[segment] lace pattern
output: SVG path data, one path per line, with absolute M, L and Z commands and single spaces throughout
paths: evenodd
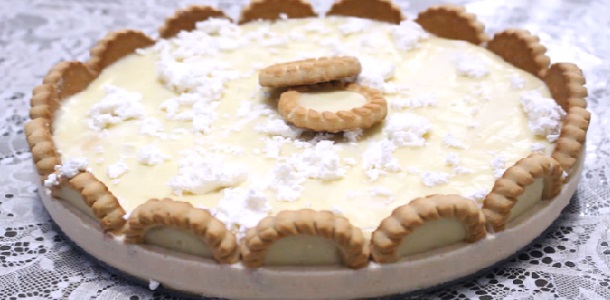
M 244 0 L 182 0 L 176 1 L 154 0 L 87 0 L 3 0 L 0 4 L 0 113 L 0 279 L 0 299 L 179 299 L 176 295 L 162 289 L 150 291 L 147 287 L 113 273 L 73 247 L 52 223 L 36 194 L 36 178 L 23 132 L 32 88 L 40 83 L 45 73 L 54 63 L 64 60 L 85 59 L 89 48 L 108 31 L 124 28 L 138 29 L 153 35 L 163 19 L 177 8 L 192 4 L 209 4 L 222 9 L 236 17 Z M 476 14 L 491 33 L 510 27 L 525 28 L 539 35 L 553 62 L 568 61 L 577 63 L 586 74 L 592 120 L 588 136 L 585 166 L 576 195 L 557 221 L 548 231 L 511 259 L 473 277 L 438 288 L 414 294 L 394 296 L 389 299 L 610 299 L 610 131 L 605 130 L 610 119 L 610 46 L 610 6 L 606 0 L 509 1 L 459 0 L 454 2 L 467 5 L 468 10 Z M 442 1 L 396 1 L 408 11 L 407 15 L 412 18 L 416 12 Z M 330 6 L 330 0 L 312 1 L 320 11 Z

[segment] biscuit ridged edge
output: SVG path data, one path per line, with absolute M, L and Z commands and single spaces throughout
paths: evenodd
M 184 230 L 192 233 L 203 241 L 210 249 L 215 260 L 221 263 L 236 263 L 239 259 L 239 249 L 236 237 L 233 233 L 229 231 L 223 223 L 211 215 L 207 210 L 195 208 L 189 202 L 180 202 L 167 198 L 161 200 L 155 199 L 151 199 L 139 206 L 133 211 L 128 219 L 126 227 L 124 231 L 125 235 L 125 241 L 129 243 L 143 243 L 147 231 L 157 226 L 168 226 L 175 229 Z
M 517 197 L 523 194 L 529 186 L 533 183 L 535 179 L 543 178 L 544 186 L 541 198 L 543 200 L 550 200 L 561 192 L 563 170 L 560 164 L 554 158 L 539 154 L 533 154 L 518 161 L 511 167 L 506 170 L 500 179 L 495 181 L 494 185 L 490 193 L 486 197 L 483 203 L 483 211 L 485 215 L 487 223 L 492 227 L 495 232 L 503 231 L 506 226 L 512 210 L 517 201 Z
M 493 39 L 487 43 L 486 48 L 495 54 L 501 57 L 507 62 L 536 76 L 540 77 L 544 77 L 548 69 L 550 63 L 550 59 L 546 54 L 546 48 L 539 43 L 539 38 L 531 34 L 529 31 L 521 29 L 507 29 L 494 35 Z
M 420 12 L 415 22 L 428 32 L 444 38 L 466 41 L 476 45 L 480 45 L 489 39 L 484 30 L 484 25 L 476 19 L 476 15 L 467 12 L 463 6 L 449 4 L 433 6 L 424 11 Z
M 472 243 L 484 238 L 486 234 L 485 227 L 485 218 L 482 211 L 475 202 L 458 195 L 429 195 L 429 196 L 418 198 L 410 202 L 395 209 L 390 216 L 385 218 L 373 233 L 371 243 L 371 251 L 373 261 L 381 263 L 389 263 L 394 262 L 400 259 L 398 252 L 399 247 L 404 238 L 426 222 L 438 220 L 442 218 L 451 218 L 455 219 L 463 224 L 466 236 L 463 241 Z
M 261 86 L 274 88 L 307 85 L 353 77 L 358 75 L 362 71 L 362 67 L 359 61 L 356 57 L 348 56 L 325 56 L 323 57 L 313 58 L 287 62 L 274 64 L 261 70 L 258 79 Z
M 336 215 L 329 211 L 317 211 L 309 209 L 303 209 L 292 211 L 281 211 L 277 215 L 264 218 L 257 226 L 248 230 L 240 245 L 242 257 L 242 262 L 246 267 L 255 268 L 263 266 L 269 246 L 278 240 L 289 236 L 304 235 L 321 237 L 335 242 L 342 256 L 343 264 L 348 267 L 353 268 L 365 267 L 369 262 L 369 246 L 360 229 L 352 225 L 346 217 Z
M 313 17 L 317 16 L 309 2 L 302 0 L 252 0 L 241 12 L 238 23 L 242 24 L 258 20 L 275 20 L 280 19 L 280 14 L 285 14 L 287 18 L 292 18 L 290 19 Z
M 331 82 L 294 88 L 281 94 L 278 104 L 278 112 L 287 121 L 298 127 L 316 131 L 331 132 L 337 132 L 346 130 L 363 129 L 369 128 L 383 120 L 386 116 L 388 110 L 386 101 L 381 92 L 354 83 L 336 82 Z M 358 93 L 363 95 L 367 101 L 364 105 L 345 111 L 332 112 L 328 111 L 320 112 L 314 109 L 304 107 L 298 103 L 298 99 L 301 93 L 326 88 L 334 88 Z
M 231 19 L 225 15 L 223 11 L 217 10 L 209 6 L 197 5 L 193 5 L 177 11 L 171 16 L 167 18 L 164 23 L 159 29 L 159 34 L 161 38 L 168 39 L 175 36 L 177 34 L 182 31 L 191 31 L 195 29 L 196 23 L 212 18 L 220 18 Z
M 339 0 L 335 2 L 327 13 L 327 15 L 354 17 L 364 18 L 374 20 L 395 24 L 399 24 L 405 18 L 400 8 L 390 0 Z
M 143 48 L 153 45 L 155 41 L 143 33 L 135 30 L 119 30 L 121 31 L 112 32 L 108 34 L 95 45 L 90 51 L 90 59 L 85 64 L 94 72 L 98 73 L 121 58 L 129 54 L 133 53 L 136 49 Z

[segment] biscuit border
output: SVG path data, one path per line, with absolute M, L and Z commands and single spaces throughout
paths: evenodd
M 272 21 L 281 19 L 281 14 L 285 14 L 287 18 L 293 19 L 298 18 L 315 17 L 318 15 L 314 12 L 313 8 L 309 2 L 305 0 L 252 0 L 247 6 L 242 9 L 239 19 L 238 24 L 243 24 L 254 21 L 261 20 L 268 20 Z
M 338 16 L 355 17 L 368 19 L 385 22 L 393 24 L 399 24 L 402 20 L 406 19 L 401 10 L 397 5 L 390 0 L 336 0 L 326 14 L 327 16 Z
M 485 33 L 485 27 L 482 23 L 478 21 L 476 15 L 467 12 L 463 6 L 451 4 L 445 4 L 431 7 L 424 11 L 420 12 L 415 21 L 426 31 L 441 37 L 450 39 L 466 41 L 476 45 L 480 45 L 490 39 Z
M 494 35 L 493 38 L 487 43 L 486 47 L 488 50 L 501 57 L 507 62 L 516 67 L 526 71 L 537 77 L 543 78 L 547 71 L 550 63 L 550 59 L 546 54 L 546 48 L 539 43 L 539 38 L 531 34 L 529 31 L 521 29 L 507 29 Z
M 379 91 L 353 83 L 337 82 L 331 82 L 293 88 L 288 91 L 281 94 L 278 104 L 278 111 L 284 119 L 298 127 L 310 129 L 316 131 L 331 132 L 335 132 L 358 129 L 367 129 L 380 122 L 386 117 L 388 110 L 387 102 L 383 96 Z M 332 112 L 328 111 L 320 112 L 314 109 L 304 107 L 297 102 L 301 93 L 325 88 L 334 88 L 358 93 L 363 95 L 367 101 L 364 105 L 345 111 Z
M 419 227 L 429 221 L 434 221 L 443 218 L 453 218 L 460 222 L 464 225 L 466 235 L 463 241 L 471 243 L 478 241 L 486 236 L 485 223 L 485 217 L 482 211 L 475 202 L 458 195 L 440 195 L 436 194 L 418 198 L 393 210 L 392 214 L 384 219 L 373 233 L 371 241 L 371 251 L 373 261 L 380 263 L 390 263 L 400 260 L 398 249 L 403 239 Z
M 193 5 L 176 11 L 172 16 L 166 18 L 163 25 L 158 29 L 159 35 L 162 39 L 168 39 L 173 37 L 181 31 L 191 31 L 196 28 L 196 23 L 199 22 L 204 21 L 210 18 L 223 18 L 231 20 L 224 12 L 209 6 L 199 5 Z
M 541 199 L 546 200 L 551 199 L 561 192 L 563 181 L 562 177 L 563 170 L 560 164 L 554 159 L 545 155 L 537 154 L 533 154 L 518 161 L 511 167 L 507 169 L 500 179 L 496 180 L 491 191 L 486 197 L 483 203 L 483 211 L 487 222 L 495 232 L 503 231 L 505 228 L 512 209 L 517 202 L 517 198 L 524 193 L 528 186 L 532 184 L 535 179 L 543 178 L 544 182 L 544 187 Z
M 321 237 L 335 242 L 341 253 L 344 265 L 350 268 L 361 268 L 368 265 L 370 253 L 369 246 L 360 229 L 352 225 L 347 218 L 336 215 L 329 211 L 317 211 L 310 209 L 302 209 L 291 211 L 282 211 L 274 216 L 269 216 L 260 221 L 257 226 L 248 230 L 240 245 L 242 257 L 242 262 L 246 267 L 255 268 L 263 266 L 266 254 L 270 246 L 278 240 L 289 236 L 306 235 Z
M 239 249 L 236 237 L 233 233 L 229 231 L 223 223 L 214 217 L 206 210 L 195 208 L 191 203 L 175 201 L 169 198 L 165 198 L 161 200 L 155 199 L 151 199 L 136 208 L 128 218 L 126 227 L 124 231 L 126 242 L 138 244 L 143 242 L 146 234 L 149 230 L 157 226 L 166 226 L 180 230 L 188 231 L 192 233 L 202 240 L 210 249 L 215 260 L 223 264 L 229 264 L 236 263 L 239 259 Z

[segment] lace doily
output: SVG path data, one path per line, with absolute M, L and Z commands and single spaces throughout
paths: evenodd
M 164 18 L 177 8 L 196 3 L 217 6 L 235 17 L 244 1 L 234 0 L 181 0 L 177 1 L 155 0 L 87 0 L 1 0 L 0 5 L 0 119 L 0 236 L 0 299 L 176 299 L 180 297 L 161 289 L 152 292 L 145 286 L 113 273 L 76 249 L 62 236 L 45 211 L 37 197 L 31 157 L 23 132 L 32 89 L 55 63 L 64 60 L 85 59 L 89 48 L 108 31 L 131 27 L 153 35 Z M 468 10 L 477 14 L 490 33 L 512 27 L 525 28 L 539 35 L 553 62 L 566 61 L 577 63 L 586 74 L 592 120 L 588 136 L 585 166 L 576 195 L 557 221 L 547 232 L 511 259 L 472 278 L 420 293 L 392 297 L 392 299 L 610 299 L 610 134 L 608 130 L 610 114 L 610 5 L 607 0 L 505 1 L 452 1 L 467 5 Z M 416 12 L 441 1 L 398 1 L 412 18 Z M 330 0 L 312 1 L 320 11 L 330 6 Z

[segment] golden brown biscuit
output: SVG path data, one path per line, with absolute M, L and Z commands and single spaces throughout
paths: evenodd
M 153 45 L 155 41 L 141 32 L 130 30 L 124 30 L 120 31 L 109 33 L 90 50 L 90 58 L 85 64 L 93 71 L 97 73 L 104 69 L 124 56 L 134 53 L 136 49 L 143 48 Z
M 520 160 L 514 165 L 506 170 L 502 177 L 495 182 L 491 192 L 486 196 L 483 206 L 483 211 L 486 217 L 486 222 L 491 225 L 495 232 L 502 231 L 505 227 L 511 214 L 511 210 L 515 206 L 518 197 L 525 193 L 526 189 L 533 184 L 535 179 L 543 178 L 544 186 L 541 197 L 542 201 L 551 199 L 560 193 L 562 184 L 562 176 L 563 170 L 558 162 L 554 159 L 544 155 L 537 154 L 533 154 L 528 157 Z
M 365 18 L 394 24 L 398 24 L 405 18 L 399 7 L 390 0 L 337 0 L 326 14 L 331 15 Z
M 372 258 L 375 262 L 384 263 L 396 262 L 399 258 L 398 249 L 404 238 L 410 234 L 420 226 L 427 222 L 437 220 L 441 218 L 451 218 L 455 219 L 464 225 L 466 235 L 463 241 L 472 243 L 484 238 L 486 234 L 485 229 L 485 218 L 482 211 L 475 202 L 458 195 L 429 195 L 412 201 L 395 209 L 390 216 L 384 219 L 373 233 L 371 243 L 371 248 Z
M 381 92 L 354 83 L 338 82 L 332 82 L 308 86 L 297 87 L 281 94 L 278 106 L 278 111 L 286 121 L 293 124 L 298 127 L 316 131 L 335 132 L 357 129 L 367 129 L 378 123 L 386 117 L 387 113 L 387 103 Z M 350 91 L 362 94 L 367 99 L 364 105 L 345 111 L 332 112 L 330 111 L 320 111 L 302 106 L 298 100 L 302 93 L 323 90 L 334 90 Z
M 518 29 L 508 29 L 495 35 L 487 44 L 487 49 L 500 56 L 507 62 L 536 76 L 540 77 L 544 77 L 547 71 L 550 61 L 549 57 L 545 55 L 547 49 L 539 43 L 539 39 L 526 30 Z
M 329 57 L 324 57 L 301 60 L 271 65 L 259 72 L 259 83 L 261 86 L 274 88 L 306 85 L 343 79 L 356 76 L 362 71 L 362 66 L 357 58 L 349 56 L 331 56 Z
M 239 20 L 239 24 L 243 24 L 249 22 L 257 20 L 275 20 L 280 19 L 280 15 L 284 13 L 287 18 L 295 19 L 293 18 L 300 18 L 315 17 L 316 14 L 309 2 L 302 0 L 252 0 L 249 5 L 242 10 Z
M 166 39 L 173 37 L 181 31 L 192 31 L 195 27 L 197 22 L 205 21 L 210 18 L 223 18 L 230 19 L 223 12 L 208 6 L 199 6 L 195 5 L 176 11 L 173 16 L 167 18 L 162 26 L 159 30 L 160 37 Z
M 128 219 L 125 231 L 125 241 L 131 243 L 143 243 L 147 231 L 157 226 L 168 226 L 176 229 L 188 231 L 201 239 L 210 249 L 215 260 L 221 263 L 236 263 L 239 259 L 239 249 L 235 235 L 228 230 L 224 224 L 214 217 L 206 210 L 194 208 L 190 203 L 176 201 L 167 198 L 162 200 L 152 199 L 137 207 L 132 213 Z
M 248 230 L 241 242 L 242 263 L 246 266 L 252 268 L 261 267 L 264 263 L 266 254 L 269 247 L 278 240 L 289 236 L 302 235 L 318 236 L 335 242 L 341 253 L 343 262 L 347 267 L 354 268 L 365 267 L 369 261 L 369 247 L 360 229 L 354 226 L 344 217 L 335 215 L 329 211 L 315 211 L 308 208 L 294 211 L 281 211 L 275 216 L 269 216 L 260 221 L 257 226 Z
M 427 31 L 440 37 L 457 40 L 463 40 L 478 45 L 486 42 L 488 38 L 484 31 L 484 25 L 477 20 L 475 15 L 468 12 L 461 6 L 450 4 L 433 6 L 420 13 L 415 21 Z

